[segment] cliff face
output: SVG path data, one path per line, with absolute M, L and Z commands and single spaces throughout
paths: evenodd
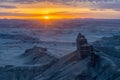
M 26 50 L 25 53 L 21 56 L 27 59 L 27 62 L 32 62 L 34 65 L 30 66 L 21 66 L 17 67 L 13 66 L 8 66 L 0 68 L 0 72 L 3 74 L 0 74 L 0 79 L 3 80 L 119 80 L 120 78 L 120 74 L 119 70 L 116 69 L 116 65 L 108 58 L 101 55 L 100 56 L 100 52 L 96 52 L 93 47 L 93 46 L 88 43 L 87 40 L 84 35 L 83 35 L 79 33 L 79 34 L 76 40 L 76 45 L 77 47 L 76 51 L 73 52 L 59 59 L 57 59 L 54 57 L 49 55 L 47 49 L 39 47 L 36 47 Z M 40 65 L 35 65 L 35 64 L 36 63 Z

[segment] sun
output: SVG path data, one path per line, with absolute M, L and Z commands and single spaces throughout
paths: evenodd
M 44 16 L 44 20 L 45 19 L 47 20 L 51 18 L 48 16 Z

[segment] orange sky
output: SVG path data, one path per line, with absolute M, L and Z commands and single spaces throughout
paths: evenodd
M 60 3 L 48 2 L 42 2 L 34 3 L 24 4 L 11 2 L 7 3 L 9 2 L 3 2 L 1 3 L 0 4 L 1 5 L 7 5 L 8 7 L 4 6 L 0 7 L 0 18 L 18 19 L 44 19 L 45 16 L 48 16 L 50 20 L 51 19 L 55 19 L 72 18 L 120 18 L 120 11 L 119 11 L 112 9 L 103 9 L 95 8 L 97 9 L 90 7 L 89 3 L 79 3 L 71 4 L 73 3 L 67 4 Z M 9 9 L 9 5 L 10 6 L 15 6 L 15 8 L 11 8 L 11 7 Z

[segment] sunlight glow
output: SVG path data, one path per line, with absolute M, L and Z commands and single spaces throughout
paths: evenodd
M 45 19 L 47 20 L 51 18 L 48 16 L 44 16 L 44 20 Z

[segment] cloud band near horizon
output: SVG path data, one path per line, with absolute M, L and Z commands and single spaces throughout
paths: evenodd
M 97 13 L 99 18 L 100 16 L 98 15 L 102 15 L 104 14 L 100 12 L 104 12 L 107 17 L 107 14 L 113 17 L 118 18 L 120 17 L 118 14 L 120 13 L 120 0 L 0 0 L 0 15 L 1 17 L 6 15 L 7 16 L 20 16 L 24 15 L 29 16 L 31 15 L 31 13 L 30 11 L 33 11 L 31 10 L 28 9 L 33 9 L 33 10 L 34 11 L 39 8 L 41 10 L 43 10 L 45 11 L 43 12 L 47 12 L 47 11 L 51 13 L 61 12 L 61 13 L 63 12 L 70 15 L 70 14 L 72 15 L 76 15 L 74 14 L 78 15 L 82 13 L 84 13 L 88 15 L 95 15 L 96 18 Z M 73 9 L 77 9 L 75 8 L 80 9 L 89 9 L 89 11 L 82 10 L 78 10 L 78 12 Z M 53 10 L 51 9 L 56 8 L 61 9 L 62 7 L 62 10 Z M 44 9 L 46 10 L 43 9 L 46 8 L 50 8 L 50 10 L 47 9 L 48 10 Z M 50 12 L 51 10 L 54 12 Z M 111 11 L 112 9 L 113 13 Z M 26 13 L 27 11 L 28 11 L 28 13 Z M 115 16 L 116 14 L 117 16 L 117 17 Z M 71 8 L 71 13 L 70 11 Z M 30 15 L 29 13 L 29 12 L 30 12 Z M 37 15 L 36 13 L 35 15 Z M 41 15 L 40 13 L 39 15 Z M 95 16 L 91 16 L 93 17 Z M 68 9 L 70 10 L 67 10 Z M 106 11 L 107 10 L 109 11 Z M 74 11 L 76 12 L 73 12 Z M 109 13 L 106 13 L 107 12 Z

